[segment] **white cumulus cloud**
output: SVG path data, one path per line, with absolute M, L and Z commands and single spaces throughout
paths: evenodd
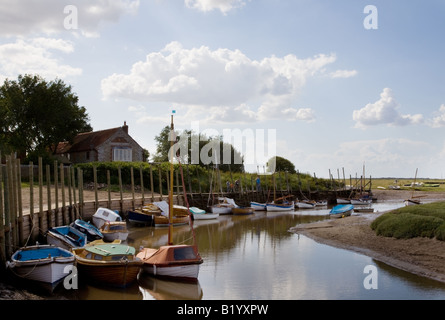
M 250 120 L 280 119 L 313 121 L 315 116 L 313 110 L 306 108 L 294 108 L 295 101 L 305 84 L 308 78 L 323 73 L 326 66 L 336 61 L 335 55 L 326 55 L 322 54 L 302 60 L 291 54 L 283 57 L 270 56 L 259 60 L 252 60 L 239 50 L 220 49 L 212 50 L 208 47 L 202 46 L 198 48 L 186 49 L 178 42 L 172 42 L 159 52 L 154 52 L 147 55 L 145 60 L 134 63 L 128 74 L 113 74 L 102 80 L 102 92 L 105 98 L 126 98 L 139 101 L 158 102 L 194 106 L 203 106 L 207 108 L 218 108 L 219 120 L 227 119 L 231 116 L 238 115 Z
M 419 124 L 423 122 L 423 117 L 421 114 L 409 115 L 410 114 L 404 115 L 399 112 L 399 103 L 394 98 L 392 90 L 389 88 L 384 88 L 380 95 L 380 99 L 373 103 L 369 103 L 364 107 L 358 110 L 353 110 L 353 120 L 356 121 L 356 127 L 363 128 L 370 126 L 382 124 L 400 126 L 412 124 Z
M 71 42 L 59 39 L 43 38 L 36 38 L 26 41 L 23 39 L 18 39 L 14 42 L 0 45 L 0 80 L 2 81 L 6 78 L 16 78 L 17 74 L 38 74 L 45 78 L 62 78 L 70 76 L 77 76 L 82 73 L 82 69 L 71 66 L 63 63 L 60 58 L 56 58 L 54 53 L 61 52 L 67 54 L 73 52 L 74 48 Z
M 239 8 L 245 5 L 245 0 L 184 0 L 187 7 L 199 10 L 205 12 L 216 10 L 220 10 L 223 14 L 227 14 L 230 11 L 234 9 Z
M 440 107 L 438 112 L 436 112 L 436 116 L 435 116 L 429 121 L 429 125 L 434 128 L 440 128 L 445 126 L 445 104 L 442 104 Z
M 64 0 L 48 0 L 30 1 L 2 0 L 0 3 L 0 35 L 5 36 L 26 36 L 38 34 L 54 35 L 63 32 L 71 31 L 78 32 L 86 36 L 97 36 L 101 23 L 106 22 L 117 22 L 122 15 L 136 12 L 139 6 L 139 0 L 78 0 L 74 1 Z M 76 18 L 78 30 L 66 30 L 65 19 Z M 76 11 L 70 10 L 64 10 L 67 6 L 74 7 Z

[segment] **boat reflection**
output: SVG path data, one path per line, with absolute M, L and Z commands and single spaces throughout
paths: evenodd
M 138 276 L 139 289 L 144 300 L 201 300 L 203 296 L 203 292 L 199 281 L 193 282 L 182 281 L 157 278 L 145 273 L 140 272 Z

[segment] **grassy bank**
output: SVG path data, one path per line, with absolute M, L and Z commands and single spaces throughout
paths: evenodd
M 445 181 L 440 179 L 416 179 L 417 185 L 415 186 L 410 186 L 414 182 L 414 178 L 372 178 L 372 189 L 381 188 L 388 189 L 392 186 L 398 186 L 402 190 L 422 191 L 429 192 L 445 192 Z
M 371 227 L 377 234 L 382 236 L 408 239 L 406 238 L 422 237 L 435 238 L 439 240 L 445 240 L 445 201 L 412 206 L 403 207 L 384 214 L 377 218 L 372 222 Z

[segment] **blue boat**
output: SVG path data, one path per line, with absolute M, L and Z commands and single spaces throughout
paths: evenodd
M 82 247 L 86 245 L 87 241 L 87 236 L 75 228 L 71 226 L 61 226 L 59 227 L 50 228 L 47 232 L 46 236 L 48 244 L 51 244 L 55 246 L 69 250 L 73 248 Z
M 352 204 L 341 204 L 343 205 L 338 205 L 332 208 L 330 212 L 330 216 L 333 218 L 340 218 L 348 216 L 350 216 L 353 211 L 354 207 Z
M 81 219 L 77 219 L 70 225 L 86 235 L 87 237 L 87 242 L 103 239 L 103 235 L 99 229 L 90 223 L 82 220 Z

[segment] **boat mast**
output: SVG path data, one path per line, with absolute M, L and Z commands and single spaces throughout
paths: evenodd
M 173 114 L 171 116 L 170 145 L 170 180 L 169 201 L 169 226 L 168 241 L 168 245 L 173 245 L 172 235 L 173 231 L 173 223 L 172 225 L 173 217 L 173 187 L 174 189 L 173 182 L 173 156 L 174 158 L 173 148 L 175 137 L 174 131 Z M 174 109 L 171 113 L 175 113 Z

